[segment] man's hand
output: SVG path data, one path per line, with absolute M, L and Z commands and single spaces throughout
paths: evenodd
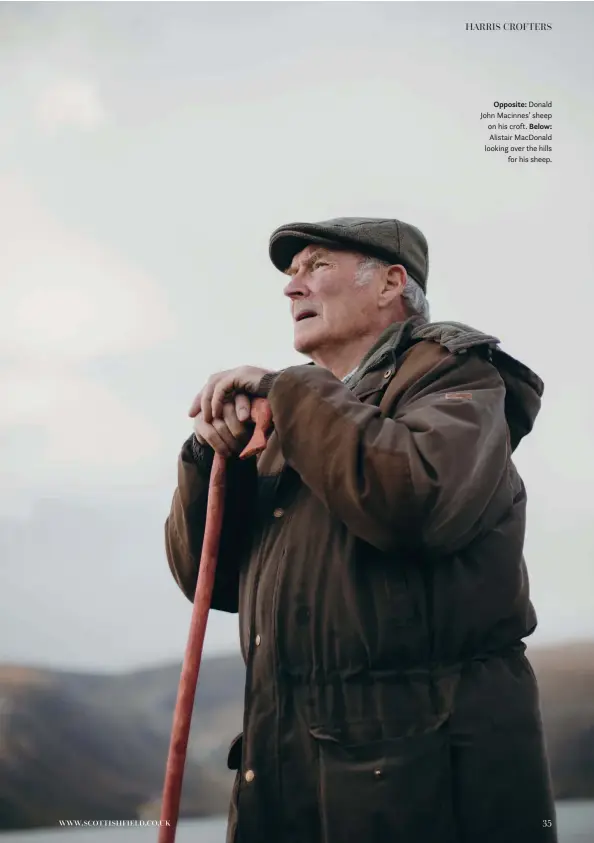
M 192 403 L 189 412 L 189 417 L 197 417 L 200 413 L 204 422 L 209 425 L 213 425 L 213 420 L 217 419 L 224 420 L 224 407 L 231 399 L 235 399 L 234 404 L 234 414 L 239 422 L 243 422 L 249 419 L 251 403 L 249 396 L 257 391 L 261 378 L 271 371 L 261 368 L 245 366 L 213 374 L 209 379 L 206 385 L 196 397 Z
M 206 422 L 201 411 L 195 416 L 194 431 L 196 438 L 202 445 L 207 444 L 211 446 L 215 452 L 226 458 L 240 453 L 248 443 L 253 433 L 253 424 L 249 420 L 245 422 L 239 419 L 238 415 L 245 407 L 247 402 L 248 420 L 250 411 L 250 401 L 245 395 L 239 395 L 233 400 L 226 402 L 223 406 L 223 418 L 214 419 L 211 423 Z

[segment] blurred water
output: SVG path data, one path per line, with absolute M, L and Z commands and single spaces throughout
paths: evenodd
M 61 828 L 22 832 L 9 832 L 2 834 L 2 843 L 63 843 L 100 843 L 119 843 L 137 843 L 157 840 L 159 830 L 154 825 L 140 827 L 123 827 L 76 829 L 67 829 Z M 559 828 L 559 843 L 594 843 L 594 801 L 580 802 L 565 801 L 557 805 L 557 813 Z M 176 843 L 225 843 L 226 821 L 224 817 L 205 820 L 187 820 L 180 823 L 177 830 Z

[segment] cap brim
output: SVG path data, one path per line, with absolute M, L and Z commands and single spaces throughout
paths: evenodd
M 315 244 L 324 246 L 328 248 L 338 249 L 344 246 L 335 240 L 320 235 L 308 234 L 295 231 L 285 230 L 272 237 L 269 246 L 269 252 L 270 258 L 275 267 L 284 273 L 290 266 L 294 257 L 297 254 L 309 245 Z

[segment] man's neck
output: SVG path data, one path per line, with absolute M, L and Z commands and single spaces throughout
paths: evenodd
M 386 332 L 392 331 L 396 325 L 401 325 L 411 317 L 403 310 L 397 310 L 390 319 L 386 319 L 367 334 L 358 337 L 346 344 L 318 349 L 311 357 L 314 363 L 331 371 L 337 379 L 342 380 L 356 369 L 380 340 Z
M 340 380 L 357 368 L 360 362 L 373 346 L 376 342 L 381 332 L 376 335 L 362 337 L 356 342 L 351 343 L 347 346 L 343 346 L 340 348 L 326 349 L 311 357 L 316 364 L 328 369 Z

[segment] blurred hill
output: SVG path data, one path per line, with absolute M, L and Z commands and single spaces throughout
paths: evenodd
M 541 697 L 541 703 L 556 799 L 594 799 L 594 642 L 588 641 L 538 649 L 528 647 L 527 654 L 538 679 Z
M 59 819 L 74 818 L 103 819 L 158 818 L 158 803 L 162 787 L 179 672 L 178 665 L 135 674 L 107 676 L 70 673 L 5 665 L 0 667 L 0 829 L 18 829 L 57 825 Z M 180 814 L 195 817 L 227 812 L 229 791 L 228 777 L 220 774 L 221 765 L 213 765 L 213 776 L 192 758 L 192 752 L 186 764 Z M 219 735 L 219 744 L 227 738 Z
M 117 819 L 157 816 L 180 668 L 180 664 L 167 664 L 126 673 L 107 675 L 52 671 L 14 665 L 0 666 L 0 828 L 10 829 L 55 825 L 59 818 Z M 541 649 L 529 648 L 528 654 L 540 684 L 543 714 L 557 799 L 594 799 L 594 641 Z M 205 659 L 197 695 L 182 798 L 182 815 L 187 818 L 226 813 L 233 774 L 225 767 L 227 747 L 242 726 L 244 667 L 239 655 Z

